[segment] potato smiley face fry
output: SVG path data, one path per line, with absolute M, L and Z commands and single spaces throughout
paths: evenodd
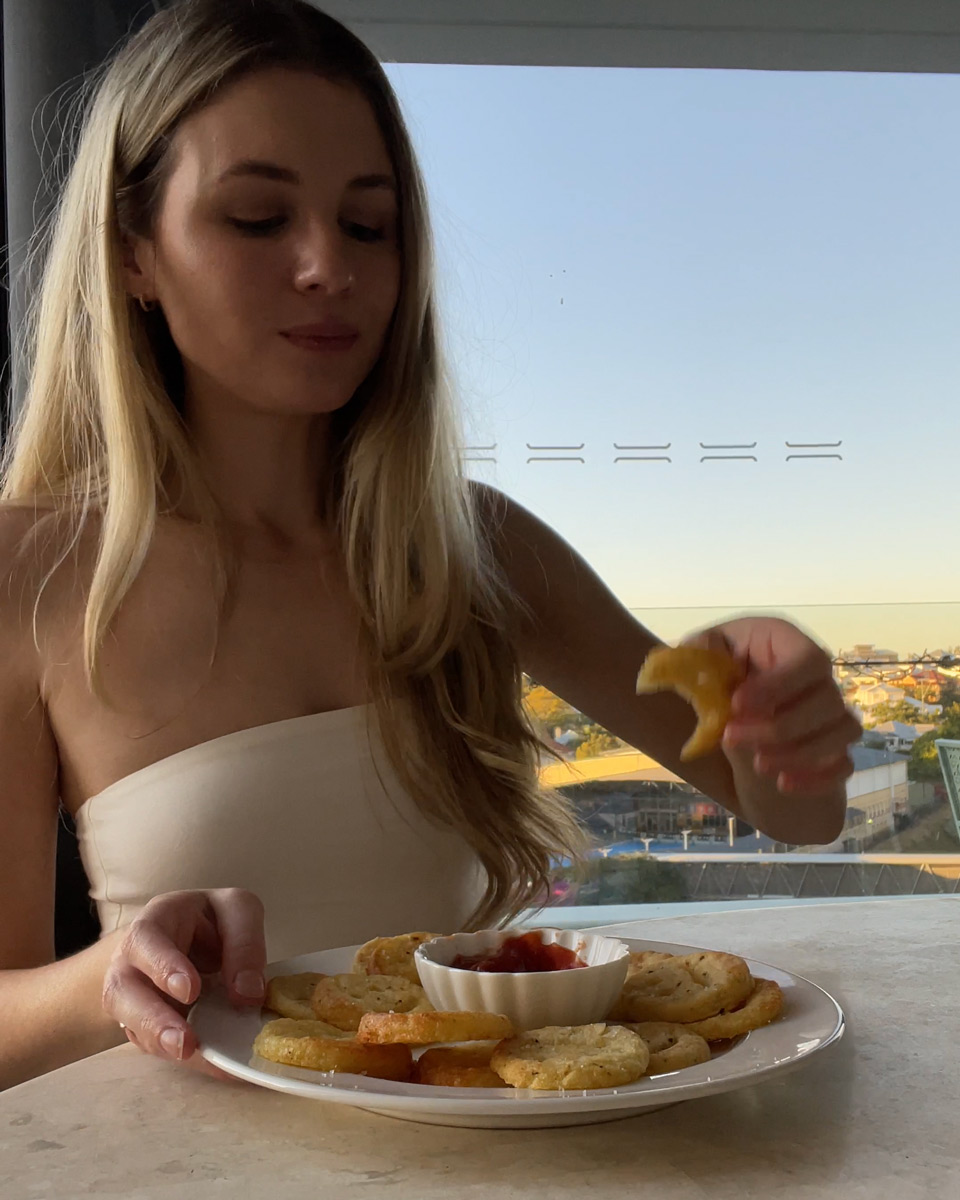
M 713 649 L 685 645 L 677 647 L 657 647 L 649 652 L 637 677 L 636 694 L 645 694 L 672 689 L 693 706 L 698 722 L 696 728 L 681 750 L 680 759 L 685 762 L 713 751 L 720 743 L 730 714 L 732 694 L 744 676 L 743 667 L 731 655 Z

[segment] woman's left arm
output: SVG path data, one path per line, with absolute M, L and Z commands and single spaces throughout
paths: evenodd
M 837 838 L 843 826 L 846 808 L 845 781 L 853 771 L 848 746 L 860 737 L 860 725 L 846 707 L 833 679 L 830 660 L 820 647 L 790 622 L 764 617 L 733 619 L 689 640 L 726 645 L 746 666 L 746 679 L 736 692 L 722 750 L 683 764 L 679 752 L 696 722 L 691 708 L 672 692 L 636 695 L 636 675 L 649 650 L 660 643 L 613 595 L 589 565 L 549 526 L 492 488 L 478 489 L 484 523 L 492 534 L 497 555 L 522 609 L 518 634 L 523 671 L 629 744 L 638 748 L 767 835 L 789 844 L 825 844 Z

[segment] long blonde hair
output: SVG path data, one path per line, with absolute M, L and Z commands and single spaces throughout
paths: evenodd
M 79 134 L 57 206 L 32 253 L 44 265 L 28 316 L 20 360 L 28 365 L 28 387 L 5 454 L 0 502 L 42 504 L 78 539 L 90 513 L 98 514 L 97 553 L 84 611 L 83 654 L 89 685 L 100 696 L 99 656 L 111 623 L 150 550 L 158 515 L 187 499 L 217 547 L 214 592 L 219 616 L 225 611 L 232 576 L 219 510 L 201 471 L 183 418 L 179 358 L 161 312 L 144 314 L 124 291 L 121 236 L 151 234 L 170 164 L 168 149 L 174 127 L 226 85 L 259 68 L 288 64 L 358 88 L 374 110 L 399 182 L 402 282 L 396 312 L 379 362 L 353 399 L 334 418 L 334 460 L 323 500 L 340 534 L 352 594 L 361 614 L 371 665 L 371 692 L 389 759 L 423 813 L 463 834 L 487 870 L 488 887 L 470 922 L 476 927 L 514 913 L 544 894 L 552 855 L 576 855 L 581 845 L 576 825 L 562 800 L 537 788 L 541 745 L 521 705 L 521 673 L 513 631 L 517 607 L 499 571 L 470 486 L 462 475 L 456 422 L 439 357 L 425 193 L 396 98 L 375 56 L 346 29 L 302 0 L 187 0 L 156 14 L 87 85 L 76 111 Z M 180 491 L 174 498 L 165 482 L 173 477 Z

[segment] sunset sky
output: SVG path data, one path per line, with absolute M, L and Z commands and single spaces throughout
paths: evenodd
M 471 467 L 550 522 L 581 551 L 621 598 L 667 639 L 732 610 L 761 607 L 790 612 L 837 650 L 860 640 L 914 651 L 960 642 L 960 557 L 954 548 L 953 469 L 960 440 L 958 321 L 960 314 L 960 171 L 955 150 L 960 111 L 958 77 L 776 72 L 565 69 L 400 65 L 388 68 L 404 105 L 427 179 L 438 245 L 440 296 L 454 371 L 468 420 L 467 442 L 497 461 Z M 812 452 L 843 457 L 787 459 Z M 585 461 L 526 461 L 558 456 Z

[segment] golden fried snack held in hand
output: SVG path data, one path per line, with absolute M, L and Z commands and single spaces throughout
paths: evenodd
M 364 1014 L 374 1012 L 385 1013 L 430 1012 L 432 1008 L 422 988 L 399 976 L 346 974 L 323 976 L 316 985 L 311 998 L 311 1006 L 315 1017 L 343 1030 L 353 1031 L 357 1029 Z
M 386 1013 L 367 1013 L 360 1022 L 356 1037 L 362 1042 L 376 1044 L 428 1045 L 434 1043 L 463 1042 L 493 1040 L 497 1041 L 512 1036 L 514 1029 L 509 1017 L 499 1014 L 459 1011 L 453 1012 L 436 1011 L 432 1012 Z
M 752 994 L 739 1006 L 703 1020 L 689 1023 L 687 1028 L 710 1042 L 734 1038 L 771 1023 L 780 1016 L 783 1006 L 782 989 L 772 980 L 756 979 Z
M 693 706 L 698 722 L 694 732 L 681 749 L 680 759 L 686 761 L 705 755 L 718 747 L 731 712 L 731 696 L 744 677 L 743 667 L 732 655 L 715 649 L 688 645 L 675 647 L 656 647 L 649 652 L 637 677 L 636 690 L 638 695 L 672 689 Z
M 648 1047 L 650 1058 L 646 1073 L 650 1076 L 672 1072 L 708 1061 L 712 1057 L 709 1045 L 703 1037 L 690 1031 L 686 1025 L 664 1022 L 643 1022 L 639 1023 L 627 1023 L 623 1026 L 641 1037 Z
M 358 1074 L 403 1082 L 409 1080 L 412 1069 L 412 1054 L 407 1046 L 377 1046 L 361 1045 L 354 1037 L 323 1022 L 283 1018 L 265 1023 L 253 1044 L 254 1053 L 272 1062 L 316 1071 Z
M 700 1020 L 736 1006 L 745 1000 L 753 988 L 753 981 L 746 963 L 742 958 L 721 952 L 699 952 L 684 956 L 667 956 L 655 952 L 648 955 L 642 952 L 633 954 L 624 987 L 610 1015 L 610 1019 L 628 1022 L 655 1021 L 687 1023 Z
M 418 946 L 441 935 L 425 932 L 418 932 L 389 937 L 379 937 L 366 942 L 356 953 L 352 968 L 354 973 L 373 975 L 389 975 L 400 976 L 415 984 L 420 983 L 414 960 L 414 954 Z
M 466 1046 L 446 1046 L 425 1050 L 415 1064 L 413 1081 L 424 1085 L 462 1087 L 486 1087 L 503 1088 L 507 1084 L 491 1069 L 490 1062 L 496 1043 L 479 1044 Z
M 267 982 L 264 1006 L 290 1019 L 311 1020 L 316 1019 L 311 1005 L 311 999 L 317 983 L 326 976 L 312 971 L 290 975 L 276 976 Z
M 647 1069 L 650 1055 L 643 1039 L 624 1026 L 600 1024 L 578 1026 L 554 1026 L 526 1032 L 501 1043 L 492 1055 L 491 1066 L 497 1075 L 513 1087 L 543 1090 L 584 1089 L 615 1087 L 634 1082 L 642 1077 Z

